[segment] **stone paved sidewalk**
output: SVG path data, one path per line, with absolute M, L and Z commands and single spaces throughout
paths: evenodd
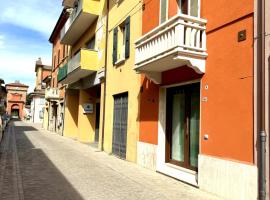
M 141 200 L 145 199 L 150 200 L 214 200 L 219 198 L 176 180 L 140 167 L 136 164 L 121 160 L 115 157 L 99 151 L 89 146 L 67 138 L 41 130 L 39 126 L 17 121 L 11 123 L 7 131 L 1 144 L 0 165 L 0 199 L 3 200 L 41 200 L 45 199 L 52 200 L 84 200 L 88 199 L 95 200 Z

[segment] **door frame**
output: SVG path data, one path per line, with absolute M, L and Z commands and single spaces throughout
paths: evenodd
M 112 154 L 122 159 L 126 159 L 127 153 L 128 134 L 128 120 L 129 104 L 129 92 L 124 92 L 122 93 L 121 93 L 113 95 L 113 112 L 112 129 Z M 125 152 L 125 156 L 121 156 L 121 152 L 119 155 L 114 153 L 113 146 L 115 139 L 114 127 L 115 113 L 115 99 L 118 97 L 122 97 L 122 99 L 125 95 L 127 98 L 127 114 L 126 131 Z M 120 152 L 120 148 L 119 146 L 119 150 Z
M 168 85 L 160 86 L 161 90 L 164 90 L 164 93 L 159 95 L 160 100 L 159 101 L 159 111 L 162 109 L 163 114 L 164 112 L 166 113 L 167 107 L 167 89 L 175 87 L 190 85 L 195 83 L 199 83 L 200 85 L 200 114 L 199 133 L 199 155 L 201 151 L 201 139 L 202 135 L 201 131 L 202 113 L 202 87 L 202 79 L 200 78 L 201 79 L 197 79 L 189 81 L 173 84 Z M 159 120 L 159 123 L 158 134 L 160 138 L 160 133 L 165 135 L 164 144 L 159 144 L 162 141 L 159 139 L 158 143 L 158 147 L 160 145 L 165 145 L 163 148 L 162 146 L 162 148 L 164 152 L 164 158 L 161 160 L 164 160 L 164 163 L 168 163 L 166 162 L 166 136 L 167 122 L 166 124 L 167 119 L 165 118 L 167 118 L 166 114 L 163 116 L 160 115 L 162 115 L 160 111 L 158 122 Z M 162 162 L 158 160 L 157 160 L 157 162 Z M 188 169 L 190 168 L 186 168 L 184 169 Z M 194 171 L 193 169 L 190 170 Z M 159 165 L 159 163 L 156 164 Z M 181 167 L 183 166 L 178 166 Z
M 195 167 L 191 166 L 188 162 L 189 157 L 190 159 L 190 127 L 191 99 L 191 95 L 189 88 L 191 88 L 194 84 L 198 85 L 199 93 L 199 99 L 200 97 L 200 83 L 192 83 L 190 84 L 182 85 L 168 88 L 166 92 L 166 126 L 165 133 L 166 137 L 165 148 L 165 162 L 180 166 L 197 172 L 198 168 L 199 167 Z M 183 87 L 183 89 L 185 92 L 185 99 L 184 130 L 184 161 L 182 162 L 171 159 L 171 155 L 172 135 L 172 96 L 169 96 L 168 89 L 179 88 L 179 87 Z M 199 129 L 199 139 L 198 143 L 200 149 L 200 127 Z M 201 111 L 201 105 L 200 103 L 199 111 Z M 200 119 L 199 123 L 199 127 L 201 119 L 199 118 Z M 199 151 L 198 154 L 199 156 Z
M 100 102 L 96 102 L 95 105 L 95 109 L 96 107 L 95 112 L 96 110 L 95 115 L 95 119 L 96 117 L 95 122 L 95 136 L 94 140 L 95 142 L 99 142 L 99 132 L 98 130 L 98 133 L 97 132 L 97 127 L 98 125 L 98 129 L 99 131 L 100 130 Z M 99 109 L 96 108 L 98 108 L 97 104 L 98 106 L 99 104 Z

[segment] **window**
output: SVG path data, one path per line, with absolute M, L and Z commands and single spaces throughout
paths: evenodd
M 130 17 L 128 17 L 124 22 L 114 29 L 113 34 L 113 63 L 114 65 L 121 61 L 129 58 L 130 50 Z
M 91 38 L 86 44 L 87 48 L 93 50 L 95 49 L 95 36 Z
M 66 49 L 66 45 L 63 45 L 63 60 L 65 57 Z
M 58 51 L 58 66 L 60 63 L 60 48 Z
M 166 21 L 167 19 L 167 0 L 160 0 L 160 24 Z
M 196 17 L 199 17 L 199 0 L 179 0 L 179 3 L 180 13 Z
M 55 69 L 56 66 L 56 56 L 54 56 L 53 65 Z

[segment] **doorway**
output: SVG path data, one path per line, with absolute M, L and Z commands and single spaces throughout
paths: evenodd
M 19 118 L 19 109 L 12 109 L 11 112 L 11 117 L 17 119 Z
M 99 134 L 100 120 L 100 103 L 96 103 L 96 115 L 95 130 L 95 142 L 99 142 Z
M 113 135 L 112 152 L 113 154 L 118 156 L 121 158 L 126 159 L 126 153 L 127 133 L 127 128 L 128 108 L 128 93 L 124 93 L 124 94 L 115 95 L 114 98 L 114 109 L 113 128 Z
M 166 162 L 181 166 L 192 170 L 197 171 L 198 165 L 199 143 L 200 117 L 200 83 L 190 84 L 190 85 L 175 87 L 167 89 L 167 99 L 166 122 Z

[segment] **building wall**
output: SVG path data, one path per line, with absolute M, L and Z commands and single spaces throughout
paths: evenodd
M 188 81 L 189 80 L 199 79 L 201 83 L 201 100 L 207 98 L 207 102 L 201 101 L 201 111 L 200 148 L 199 165 L 197 183 L 201 188 L 217 194 L 225 198 L 240 199 L 256 198 L 257 192 L 257 177 L 256 166 L 254 165 L 253 132 L 253 24 L 253 13 L 254 9 L 252 0 L 228 1 L 222 0 L 218 1 L 211 1 L 201 0 L 201 18 L 207 19 L 207 50 L 208 56 L 206 60 L 206 71 L 203 76 L 199 76 L 190 69 L 183 67 L 162 73 L 162 85 L 170 85 Z M 142 88 L 140 103 L 140 140 L 139 145 L 146 150 L 140 150 L 142 159 L 137 162 L 142 165 L 149 168 L 156 169 L 152 165 L 153 162 L 148 162 L 146 158 L 155 160 L 155 150 L 159 158 L 163 156 L 164 150 L 155 149 L 156 144 L 165 139 L 163 134 L 165 130 L 164 111 L 165 91 L 153 83 L 143 76 L 141 80 Z M 159 25 L 159 1 L 149 1 L 145 0 L 145 9 L 143 12 L 143 22 L 142 29 L 143 35 Z M 246 173 L 250 174 L 250 179 L 244 181 L 249 187 L 239 183 L 237 188 L 234 192 L 227 189 L 234 183 L 234 178 L 230 178 L 225 181 L 225 177 L 218 176 L 218 170 L 225 162 L 227 167 L 221 168 L 228 173 L 226 177 L 235 177 L 231 174 L 237 174 L 242 177 Z M 196 179 L 191 180 L 191 174 L 185 173 L 180 170 L 175 170 L 164 166 L 158 168 L 165 171 L 170 175 L 183 180 L 192 182 L 196 184 Z M 168 11 L 168 18 L 173 17 L 177 12 L 176 5 L 177 0 L 169 0 Z M 238 32 L 246 29 L 246 41 L 238 42 Z M 223 183 L 219 190 L 214 186 L 219 184 L 219 180 Z M 210 166 L 216 164 L 216 168 L 204 168 L 204 166 Z M 204 141 L 204 135 L 208 135 L 209 139 Z M 142 112 L 148 107 L 148 112 Z M 156 103 L 159 99 L 160 103 Z
M 270 191 L 269 180 L 269 169 L 270 161 L 269 150 L 270 146 L 269 139 L 269 126 L 270 120 L 269 121 L 270 106 L 269 99 L 270 71 L 269 73 L 270 65 L 270 26 L 268 22 L 269 22 L 270 18 L 270 3 L 269 1 L 265 1 L 265 36 L 265 75 L 266 73 L 265 82 L 265 90 L 266 94 L 265 101 L 265 109 L 266 119 L 265 117 L 267 139 L 266 140 L 266 199 L 269 200 L 270 198 L 269 189 Z M 254 96 L 254 139 L 255 139 L 254 143 L 255 157 L 256 155 L 255 160 L 258 166 L 258 148 L 259 138 L 258 134 L 257 113 L 257 105 L 258 107 L 257 97 L 258 93 L 257 92 L 257 79 L 255 79 L 254 82 L 254 91 L 255 89 Z M 256 78 L 258 73 L 257 70 L 257 59 L 259 59 L 257 53 L 257 45 L 258 35 L 257 31 L 258 10 L 257 5 L 258 1 L 256 0 L 254 2 L 255 15 L 254 13 L 254 17 L 255 18 L 254 25 L 254 60 L 254 75 Z
M 63 66 L 67 61 L 67 59 L 69 55 L 69 47 L 68 45 L 64 45 L 60 43 L 60 30 L 58 34 L 55 38 L 52 45 L 53 45 L 52 52 L 52 57 L 53 69 L 51 73 L 52 77 L 51 83 L 51 87 L 61 87 L 62 85 L 60 82 L 59 84 L 57 80 L 57 76 L 59 69 L 59 67 Z
M 95 133 L 96 111 L 95 107 L 96 103 L 96 90 L 93 88 L 86 90 L 80 90 L 79 93 L 79 102 L 78 121 L 78 127 L 79 131 L 78 136 L 78 140 L 82 142 L 88 142 L 86 143 L 93 142 L 94 142 L 95 137 Z M 90 114 L 84 114 L 83 106 L 87 103 L 90 103 L 94 105 L 94 112 Z
M 230 159 L 253 163 L 254 159 L 253 150 L 253 97 L 252 99 L 253 92 L 253 1 L 242 1 L 245 5 L 242 9 L 238 9 L 241 1 L 234 1 L 228 6 L 224 6 L 229 3 L 226 1 L 219 1 L 219 4 L 213 4 L 206 2 L 202 4 L 202 17 L 208 20 L 207 29 L 207 42 L 208 56 L 206 64 L 206 71 L 202 81 L 202 88 L 208 85 L 208 90 L 202 89 L 202 97 L 208 97 L 208 102 L 202 104 L 202 116 L 201 131 L 202 137 L 205 133 L 209 135 L 209 140 L 205 142 L 201 136 L 201 153 Z M 237 42 L 237 33 L 242 30 L 247 30 L 247 39 L 242 42 Z M 219 8 L 216 6 L 223 6 L 222 9 L 218 9 L 224 18 L 217 18 L 213 12 Z M 242 148 L 242 151 L 237 150 Z
M 42 127 L 47 130 L 48 129 L 49 121 L 49 115 L 48 111 L 49 107 L 47 104 L 47 107 L 45 104 L 44 109 L 44 116 L 42 124 Z M 46 103 L 48 104 L 48 102 Z
M 32 101 L 31 102 L 31 121 L 34 123 L 43 123 L 43 116 L 44 118 L 43 110 L 45 105 L 45 101 L 44 97 L 33 97 Z
M 7 111 L 10 116 L 11 112 L 12 105 L 17 104 L 18 104 L 20 108 L 19 113 L 21 119 L 25 118 L 24 117 L 24 111 L 26 101 L 26 97 L 28 86 L 14 85 L 8 85 L 7 83 L 6 88 L 8 93 L 7 94 Z
M 201 134 L 207 134 L 211 137 L 210 141 L 201 140 L 201 153 L 218 156 L 230 159 L 240 160 L 246 162 L 253 163 L 253 124 L 253 118 L 252 114 L 253 110 L 253 102 L 252 98 L 253 90 L 253 48 L 252 44 L 253 28 L 253 1 L 249 0 L 248 2 L 242 1 L 232 2 L 227 7 L 228 1 L 220 1 L 217 3 L 202 1 L 201 8 L 202 15 L 201 17 L 208 20 L 207 27 L 207 51 L 209 55 L 206 62 L 206 72 L 202 79 L 202 86 L 209 85 L 209 90 L 202 90 L 202 96 L 207 96 L 210 101 L 202 105 L 201 125 L 202 124 Z M 146 33 L 158 25 L 158 15 L 152 13 L 159 13 L 159 1 L 151 1 L 146 4 L 143 14 L 143 32 Z M 142 134 L 151 132 L 155 134 L 157 126 L 157 105 L 150 107 L 154 112 L 152 117 L 141 116 L 142 123 L 140 131 Z M 141 98 L 141 109 L 147 108 L 147 97 L 153 96 L 152 93 L 157 94 L 157 88 L 143 77 L 142 80 L 142 86 L 148 81 L 148 88 L 153 88 L 152 90 L 148 89 L 144 90 L 143 94 L 146 98 Z M 247 29 L 247 40 L 240 43 L 237 40 L 237 33 L 243 29 Z M 151 142 L 147 138 L 145 141 L 155 144 L 157 139 L 157 135 Z M 240 146 L 246 151 L 235 151 L 235 147 Z M 217 18 L 216 15 L 217 10 L 224 17 Z M 169 17 L 173 16 L 175 9 L 169 12 Z M 233 139 L 229 138 L 227 133 L 232 133 Z M 151 123 L 146 120 L 144 118 L 152 118 Z M 238 9 L 243 2 L 247 5 Z M 154 16 L 153 20 L 147 20 L 150 16 Z M 215 123 L 209 123 L 215 119 Z M 224 51 L 229 48 L 231 51 Z M 174 7 L 169 4 L 169 8 Z M 219 148 L 222 143 L 223 148 Z M 156 94 L 155 99 L 159 97 Z M 228 123 L 232 125 L 228 127 Z M 169 2 L 174 5 L 172 1 Z M 220 92 L 224 90 L 227 92 Z M 223 9 L 217 9 L 218 7 Z
M 141 2 L 138 0 L 130 0 L 126 1 L 122 1 L 118 4 L 114 2 L 110 2 L 109 25 L 109 42 L 107 51 L 109 56 L 107 68 L 107 83 L 106 94 L 105 133 L 104 150 L 109 153 L 113 152 L 112 151 L 113 123 L 113 118 L 114 100 L 113 95 L 128 92 L 128 113 L 127 136 L 127 150 L 126 159 L 130 161 L 136 162 L 137 156 L 137 143 L 139 135 L 139 107 L 140 85 L 140 75 L 136 74 L 133 69 L 134 65 L 134 55 L 135 57 L 134 44 L 135 40 L 138 39 L 141 34 L 141 30 L 137 28 L 141 26 Z M 118 26 L 125 20 L 128 15 L 130 16 L 130 55 L 129 59 L 126 59 L 125 62 L 117 66 L 113 66 L 112 54 L 113 50 L 113 29 Z
M 47 124 L 46 129 L 50 130 L 48 131 L 56 132 L 61 135 L 63 134 L 63 128 L 64 130 L 63 123 L 64 109 L 65 87 L 62 83 L 58 83 L 58 74 L 59 68 L 66 64 L 68 59 L 69 53 L 69 47 L 68 45 L 64 45 L 60 43 L 60 35 L 61 29 L 64 25 L 65 20 L 66 18 L 67 17 L 61 14 L 61 17 L 63 17 L 57 25 L 51 42 L 52 44 L 52 64 L 51 77 L 51 81 L 48 85 L 52 88 L 58 88 L 59 90 L 59 98 L 54 100 L 48 99 L 47 102 L 48 106 L 49 104 L 48 113 L 48 119 L 44 118 L 44 121 L 48 120 Z M 52 111 L 57 104 L 57 116 L 54 116 Z
M 101 100 L 96 98 L 97 90 L 101 90 L 99 92 L 103 98 L 103 83 L 101 83 L 99 87 L 94 87 L 94 85 L 84 87 L 79 80 L 76 84 L 80 86 L 76 88 L 78 93 L 76 97 L 69 94 L 66 95 L 65 124 L 64 130 L 64 134 L 71 137 L 76 138 L 80 141 L 90 143 L 94 142 L 95 136 L 96 108 L 95 104 Z M 70 58 L 76 54 L 81 48 L 87 48 L 87 42 L 95 36 L 95 48 L 98 52 L 98 71 L 105 67 L 105 53 L 106 31 L 106 12 L 107 12 L 105 0 L 101 0 L 99 3 L 100 7 L 95 9 L 101 9 L 98 17 L 82 35 L 74 45 L 70 49 Z M 86 103 L 94 103 L 94 113 L 85 115 L 83 112 L 83 105 Z M 70 133 L 67 127 L 72 127 L 77 128 L 75 133 Z M 101 139 L 102 130 L 101 125 L 100 126 L 100 134 L 99 138 Z M 99 141 L 99 147 L 101 147 L 101 140 Z M 70 99 L 75 99 L 71 104 Z M 101 104 L 101 109 L 103 106 Z M 88 78 L 90 79 L 90 75 Z
M 78 91 L 74 90 L 69 90 L 66 92 L 65 103 L 65 110 L 64 127 L 64 131 L 63 135 L 70 138 L 77 139 L 78 137 L 78 109 L 79 99 L 79 95 Z

